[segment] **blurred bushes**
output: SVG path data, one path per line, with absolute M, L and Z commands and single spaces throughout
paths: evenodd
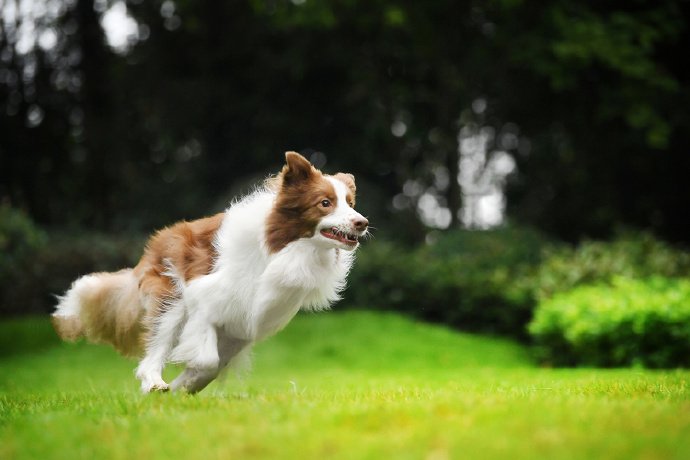
M 610 366 L 636 364 L 654 367 L 689 366 L 690 356 L 690 286 L 677 278 L 690 277 L 690 255 L 646 234 L 624 233 L 611 242 L 584 242 L 576 247 L 555 243 L 537 232 L 523 228 L 504 228 L 490 231 L 453 231 L 429 234 L 428 244 L 411 247 L 385 240 L 373 241 L 360 250 L 349 280 L 350 286 L 338 308 L 359 307 L 398 311 L 423 320 L 443 323 L 467 331 L 507 335 L 521 339 L 528 339 L 528 322 L 540 359 L 555 366 L 580 364 Z M 62 294 L 78 276 L 97 271 L 110 271 L 135 265 L 141 255 L 145 240 L 142 236 L 60 232 L 47 233 L 37 227 L 21 212 L 2 205 L 0 212 L 0 316 L 52 312 L 56 295 Z
M 47 245 L 47 235 L 32 222 L 24 213 L 3 203 L 0 207 L 0 314 L 15 313 L 17 308 L 38 291 L 38 287 L 34 284 L 29 275 L 37 256 Z
M 350 287 L 345 296 L 344 305 L 367 306 L 373 308 L 400 311 L 421 319 L 445 323 L 463 330 L 523 337 L 534 305 L 534 297 L 530 283 L 524 281 L 528 275 L 536 270 L 548 241 L 536 231 L 506 228 L 492 231 L 456 231 L 437 234 L 433 243 L 412 249 L 381 241 L 372 242 L 359 251 L 357 261 L 349 280 Z
M 575 248 L 563 245 L 549 247 L 543 261 L 530 281 L 538 297 L 546 299 L 559 292 L 567 291 L 581 285 L 606 282 L 617 276 L 624 276 L 634 278 L 647 278 L 653 276 L 678 277 L 690 276 L 690 253 L 679 250 L 655 238 L 651 234 L 627 232 L 619 235 L 612 241 L 585 241 Z
M 16 273 L 29 264 L 30 260 L 39 249 L 45 245 L 46 234 L 34 224 L 24 213 L 3 203 L 0 207 L 0 284 L 5 285 Z
M 619 277 L 614 277 L 610 284 L 582 286 L 558 295 L 539 304 L 528 330 L 534 337 L 539 358 L 544 362 L 556 365 L 619 366 L 639 365 L 656 368 L 690 366 L 690 281 L 657 277 L 641 280 Z
M 144 238 L 122 234 L 117 236 L 82 232 L 73 233 L 63 232 L 47 234 L 39 229 L 25 216 L 19 212 L 8 207 L 0 208 L 0 245 L 3 249 L 0 253 L 0 315 L 14 315 L 51 312 L 55 304 L 55 295 L 61 295 L 78 276 L 97 271 L 109 271 L 131 266 L 139 260 L 144 244 Z
M 690 290 L 687 282 L 676 279 L 690 276 L 690 253 L 677 249 L 645 233 L 623 233 L 611 242 L 587 241 L 574 248 L 562 246 L 550 248 L 528 284 L 532 285 L 534 295 L 539 301 L 529 330 L 535 341 L 538 358 L 544 362 L 555 365 L 568 365 L 673 367 L 690 365 Z
M 446 323 L 457 328 L 477 332 L 505 334 L 526 339 L 527 326 L 536 308 L 537 315 L 529 330 L 537 344 L 538 357 L 544 362 L 555 365 L 581 364 L 606 366 L 641 365 L 652 367 L 689 366 L 690 360 L 690 293 L 685 283 L 673 279 L 690 276 L 690 254 L 673 247 L 645 233 L 623 233 L 611 242 L 586 241 L 575 247 L 555 243 L 531 230 L 509 228 L 486 232 L 457 231 L 442 233 L 434 243 L 413 249 L 378 241 L 362 249 L 350 279 L 350 286 L 344 303 L 400 311 L 421 319 Z

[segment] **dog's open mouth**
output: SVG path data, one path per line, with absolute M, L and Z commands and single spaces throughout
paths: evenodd
M 358 236 L 354 234 L 347 233 L 339 230 L 335 227 L 331 227 L 333 228 L 322 229 L 320 233 L 325 237 L 336 240 L 349 245 L 354 245 L 358 243 Z

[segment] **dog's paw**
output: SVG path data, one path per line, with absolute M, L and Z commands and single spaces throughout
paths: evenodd
M 167 392 L 170 390 L 170 386 L 168 384 L 164 383 L 162 384 L 157 384 L 153 385 L 149 391 L 150 392 Z
M 165 382 L 159 378 L 157 379 L 144 379 L 141 384 L 141 389 L 142 393 L 147 394 L 153 392 L 166 392 L 170 390 L 170 386 Z

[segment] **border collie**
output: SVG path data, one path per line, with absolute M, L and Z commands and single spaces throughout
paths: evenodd
M 324 175 L 297 152 L 287 152 L 285 165 L 277 176 L 267 179 L 259 189 L 233 204 L 223 213 L 190 222 L 184 221 L 159 231 L 151 237 L 139 263 L 133 268 L 111 273 L 93 273 L 77 279 L 59 302 L 52 316 L 54 326 L 61 338 L 72 341 L 84 336 L 90 341 L 110 344 L 124 355 L 141 357 L 136 372 L 143 392 L 181 390 L 193 393 L 202 390 L 241 352 L 285 327 L 299 310 L 323 310 L 339 299 L 361 238 L 368 233 L 368 220 L 354 210 L 356 186 L 352 174 Z M 162 379 L 162 370 L 167 362 L 183 363 L 185 370 L 169 384 Z

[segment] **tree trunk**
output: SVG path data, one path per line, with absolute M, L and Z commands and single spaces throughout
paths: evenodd
M 80 95 L 81 105 L 84 115 L 83 126 L 84 130 L 83 145 L 86 151 L 85 165 L 87 170 L 84 197 L 88 196 L 94 205 L 89 207 L 95 211 L 88 220 L 98 227 L 106 228 L 110 221 L 112 204 L 111 199 L 112 176 L 117 173 L 109 166 L 113 163 L 112 138 L 123 134 L 110 132 L 107 119 L 110 107 L 110 99 L 105 84 L 108 80 L 109 52 L 104 41 L 104 33 L 99 22 L 99 17 L 94 8 L 94 0 L 78 0 L 74 11 L 78 26 L 82 79 Z

